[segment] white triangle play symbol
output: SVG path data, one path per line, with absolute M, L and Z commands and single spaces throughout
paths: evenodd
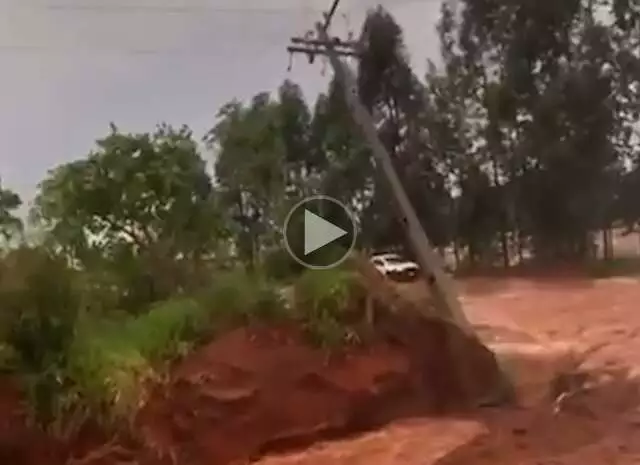
M 324 219 L 311 211 L 305 209 L 304 216 L 304 254 L 306 255 L 348 234 L 348 232 Z

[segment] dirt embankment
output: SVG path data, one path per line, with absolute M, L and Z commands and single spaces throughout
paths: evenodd
M 486 393 L 497 375 L 492 354 L 473 340 L 458 341 L 474 364 L 478 392 L 460 392 L 451 360 L 443 356 L 443 343 L 454 329 L 438 323 L 430 324 L 402 323 L 399 319 L 396 324 L 411 337 L 402 340 L 384 337 L 365 347 L 354 347 L 334 355 L 309 347 L 295 329 L 252 328 L 235 331 L 193 355 L 176 370 L 171 385 L 144 409 L 139 419 L 141 435 L 144 439 L 149 463 L 169 463 L 175 459 L 179 463 L 221 465 L 258 457 L 266 453 L 306 446 L 320 439 L 340 436 L 374 427 L 410 413 L 431 412 L 462 408 Z
M 186 464 L 193 465 L 223 465 L 245 462 L 268 453 L 306 446 L 321 439 L 336 437 L 371 428 L 408 414 L 447 411 L 461 409 L 484 396 L 498 375 L 492 354 L 476 341 L 465 337 L 454 327 L 438 322 L 425 323 L 393 317 L 384 322 L 388 330 L 377 336 L 375 342 L 332 353 L 311 347 L 296 328 L 253 327 L 236 330 L 192 354 L 175 368 L 169 383 L 156 391 L 135 422 L 134 432 L 139 446 L 122 456 L 122 447 L 109 447 L 88 454 L 84 446 L 56 447 L 26 428 L 7 427 L 0 429 L 0 447 L 5 447 L 1 462 L 16 465 L 54 465 L 66 463 L 79 465 L 118 464 L 115 454 L 142 465 Z M 477 379 L 473 392 L 460 391 L 458 384 L 460 372 L 452 370 L 452 361 L 444 355 L 447 342 L 452 340 L 468 354 L 469 368 Z M 15 410 L 17 398 L 7 403 Z
M 421 418 L 384 427 L 377 431 L 337 441 L 319 443 L 300 453 L 265 458 L 259 465 L 407 465 L 426 464 L 451 465 L 640 465 L 640 313 L 636 310 L 640 297 L 640 279 L 587 280 L 583 278 L 553 279 L 514 279 L 502 280 L 484 279 L 463 283 L 465 308 L 472 322 L 481 326 L 480 336 L 487 341 L 503 348 L 514 343 L 523 343 L 518 362 L 512 366 L 520 396 L 534 400 L 516 408 L 484 409 L 462 419 L 455 416 Z M 557 394 L 551 375 L 562 365 L 567 344 L 581 353 L 586 349 L 588 356 L 582 368 L 589 374 L 588 388 L 567 399 L 557 412 L 551 396 Z M 406 289 L 422 296 L 425 289 Z
M 66 454 L 63 446 L 44 433 L 28 425 L 22 394 L 10 378 L 0 379 L 0 463 L 13 465 L 52 464 L 64 463 Z

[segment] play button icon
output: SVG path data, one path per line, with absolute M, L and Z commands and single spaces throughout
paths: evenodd
M 285 246 L 293 258 L 303 266 L 314 269 L 324 269 L 338 265 L 346 258 L 355 244 L 357 227 L 351 212 L 340 202 L 330 197 L 324 196 L 314 196 L 305 199 L 294 206 L 290 211 L 285 221 L 284 232 Z
M 333 224 L 305 208 L 304 215 L 304 252 L 305 256 L 330 243 L 339 238 L 344 236 L 349 233 L 341 228 Z

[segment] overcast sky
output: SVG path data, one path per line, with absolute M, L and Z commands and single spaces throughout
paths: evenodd
M 248 99 L 257 92 L 274 90 L 287 77 L 300 84 L 309 100 L 325 89 L 330 70 L 323 77 L 321 64 L 311 66 L 301 55 L 295 60 L 292 72 L 287 73 L 288 55 L 285 49 L 291 36 L 303 34 L 329 5 L 328 0 L 0 0 L 0 57 L 2 63 L 0 78 L 0 174 L 4 185 L 17 190 L 28 201 L 33 195 L 37 184 L 51 167 L 86 155 L 95 139 L 106 134 L 111 120 L 126 131 L 149 131 L 161 120 L 176 124 L 187 123 L 200 135 L 212 125 L 217 109 L 232 98 Z M 439 8 L 439 0 L 388 0 L 381 2 L 404 28 L 413 63 L 420 76 L 424 74 L 426 58 L 436 58 L 438 46 L 434 30 Z M 342 33 L 350 27 L 358 32 L 367 9 L 378 3 L 373 0 L 343 0 L 331 32 Z

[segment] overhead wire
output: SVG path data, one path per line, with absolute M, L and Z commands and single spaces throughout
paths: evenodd
M 283 9 L 266 9 L 262 8 L 254 9 L 209 6 L 205 8 L 192 5 L 180 7 L 165 6 L 115 5 L 106 5 L 102 7 L 98 5 L 79 5 L 78 4 L 51 4 L 31 5 L 23 4 L 17 7 L 18 11 L 28 11 L 49 12 L 66 16 L 79 14 L 95 16 L 107 12 L 128 16 L 140 13 L 147 17 L 159 14 L 164 16 L 171 15 L 191 16 L 201 21 L 210 21 L 214 19 L 213 15 L 240 14 L 244 16 L 250 16 L 268 14 L 276 14 L 280 17 L 310 13 L 309 8 Z M 5 54 L 109 54 L 143 56 L 166 55 L 190 55 L 205 56 L 218 55 L 219 53 L 212 49 L 179 47 L 175 48 L 163 47 L 99 46 L 83 44 L 80 40 L 71 44 L 14 44 L 0 43 L 0 53 Z M 265 46 L 271 46 L 280 45 L 282 39 L 277 38 L 266 31 L 249 31 L 243 33 L 243 40 L 255 40 L 259 45 L 260 51 Z
M 157 15 L 193 16 L 206 21 L 219 14 L 230 14 L 246 16 L 261 15 L 275 15 L 281 17 L 285 15 L 294 15 L 299 17 L 296 22 L 300 22 L 300 29 L 310 29 L 317 17 L 325 11 L 320 6 L 310 5 L 311 2 L 305 2 L 303 6 L 249 8 L 207 3 L 184 5 L 174 4 L 156 5 L 144 4 L 96 4 L 90 5 L 73 2 L 29 3 L 25 2 L 18 4 L 11 3 L 12 9 L 34 11 L 44 11 L 58 14 L 73 15 L 79 14 L 86 15 L 118 14 L 122 15 L 143 14 L 152 16 Z M 188 55 L 207 56 L 218 55 L 212 49 L 177 48 L 113 47 L 97 47 L 93 45 L 83 46 L 82 44 L 64 45 L 26 44 L 0 44 L 0 53 L 25 54 L 94 54 L 99 53 L 140 56 L 169 55 Z M 281 45 L 281 39 L 267 34 L 242 33 L 244 39 L 254 39 L 260 42 L 259 48 Z M 376 4 L 375 0 L 360 0 L 347 3 L 340 8 L 347 13 L 360 9 L 368 8 Z M 407 5 L 414 3 L 434 3 L 442 0 L 396 0 L 384 2 L 386 7 Z M 9 4 L 0 0 L 0 7 Z
M 327 10 L 318 3 L 318 7 L 312 7 L 307 0 L 303 6 L 273 7 L 241 7 L 208 3 L 188 4 L 190 5 L 170 4 L 161 5 L 155 4 L 134 4 L 130 3 L 112 4 L 95 4 L 91 5 L 69 2 L 44 3 L 39 5 L 25 2 L 18 7 L 23 8 L 57 11 L 97 13 L 118 13 L 137 12 L 165 14 L 225 13 L 275 14 L 315 11 L 315 13 L 323 13 Z M 443 0 L 397 0 L 382 2 L 374 0 L 353 0 L 349 3 L 342 5 L 341 11 L 373 7 L 380 4 L 387 8 L 417 3 L 439 3 Z
M 53 44 L 14 44 L 0 43 L 0 53 L 21 54 L 110 54 L 144 56 L 165 55 L 188 55 L 205 56 L 220 55 L 214 48 L 179 46 L 175 48 L 150 46 L 151 47 L 120 46 L 116 44 L 112 45 L 98 46 L 94 44 L 88 44 L 81 41 L 74 41 L 73 43 Z M 271 47 L 280 45 L 282 40 L 280 31 L 270 33 L 268 29 L 242 31 L 243 41 L 256 42 L 256 46 L 262 51 L 264 47 Z M 263 14 L 267 10 L 216 9 L 209 9 L 210 13 L 233 14 L 242 13 L 242 16 L 257 15 Z M 184 12 L 179 14 L 187 14 L 206 24 L 215 19 L 210 16 L 205 16 L 194 10 L 178 10 L 168 9 L 169 13 Z M 64 8 L 60 9 L 48 7 L 44 9 L 67 14 L 86 13 L 95 14 L 95 10 L 84 8 L 74 9 Z M 137 11 L 147 16 L 148 9 L 138 10 L 126 8 L 118 12 L 124 13 L 127 17 Z M 300 9 L 290 12 L 297 16 L 306 12 Z M 288 12 L 277 11 L 279 17 Z M 153 9 L 152 14 L 158 11 Z
M 188 6 L 154 5 L 82 5 L 61 4 L 57 5 L 48 5 L 38 9 L 58 12 L 87 13 L 96 13 L 100 14 L 109 13 L 117 14 L 128 13 L 169 14 L 179 14 L 184 15 L 203 14 L 233 13 L 257 15 L 270 14 L 280 15 L 288 13 L 295 13 L 304 12 L 305 8 L 252 8 L 209 6 L 196 5 Z M 320 13 L 320 9 L 315 10 Z

